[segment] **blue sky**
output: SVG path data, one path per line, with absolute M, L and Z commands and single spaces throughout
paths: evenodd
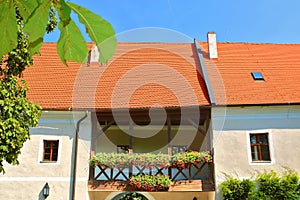
M 207 32 L 212 31 L 217 32 L 217 41 L 230 42 L 246 42 L 269 43 L 300 43 L 300 1 L 298 0 L 230 0 L 188 0 L 184 1 L 180 0 L 150 0 L 146 1 L 140 0 L 121 0 L 117 1 L 109 0 L 73 0 L 71 1 L 89 9 L 101 16 L 112 24 L 118 36 L 119 40 L 136 41 L 151 39 L 164 41 L 180 40 L 181 36 L 188 38 L 196 38 L 201 41 L 206 41 L 206 36 Z M 56 41 L 55 33 L 52 37 L 46 37 L 46 41 Z M 157 27 L 153 33 L 144 27 Z M 155 32 L 163 33 L 158 37 L 149 37 L 155 35 Z M 173 33 L 177 36 L 169 37 Z M 132 34 L 124 34 L 124 32 Z

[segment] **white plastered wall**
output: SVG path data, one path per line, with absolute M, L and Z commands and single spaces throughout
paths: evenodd
M 270 170 L 275 170 L 279 172 L 283 171 L 285 166 L 295 170 L 300 174 L 300 157 L 296 155 L 300 155 L 300 106 L 254 106 L 252 107 L 217 107 L 212 109 L 212 121 L 213 129 L 212 133 L 214 153 L 215 173 L 216 182 L 217 186 L 226 179 L 224 173 L 241 178 L 251 178 L 257 171 Z M 263 163 L 257 164 L 252 162 L 249 149 L 249 133 L 257 133 L 260 132 L 269 132 L 269 141 L 272 161 L 268 163 Z M 220 195 L 218 191 L 218 199 Z
M 50 194 L 46 200 L 69 200 L 71 195 L 73 166 L 74 158 L 74 139 L 76 128 L 76 124 L 78 120 L 85 116 L 85 112 L 81 111 L 44 111 L 39 121 L 39 126 L 31 129 L 31 139 L 26 142 L 22 149 L 22 153 L 19 157 L 20 164 L 15 166 L 5 165 L 6 174 L 0 176 L 0 199 L 22 199 L 26 200 L 31 199 L 43 199 L 41 191 L 47 181 L 50 187 Z M 77 173 L 76 184 L 76 191 L 75 196 L 77 200 L 88 199 L 87 187 L 89 164 L 90 139 L 91 135 L 91 117 L 89 112 L 87 118 L 80 123 L 78 147 Z M 52 139 L 59 140 L 59 155 L 57 163 L 41 163 L 42 143 L 43 139 Z

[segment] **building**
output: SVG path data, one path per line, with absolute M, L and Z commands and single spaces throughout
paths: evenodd
M 300 151 L 299 119 L 300 115 L 300 85 L 297 81 L 300 76 L 300 45 L 277 44 L 217 43 L 215 33 L 208 33 L 208 42 L 180 43 L 119 43 L 115 54 L 107 65 L 98 64 L 96 48 L 89 44 L 91 52 L 87 62 L 81 63 L 70 62 L 68 67 L 64 66 L 57 56 L 55 43 L 45 43 L 42 47 L 40 56 L 35 56 L 35 64 L 24 72 L 24 76 L 31 89 L 28 93 L 29 99 L 40 104 L 44 108 L 38 127 L 31 129 L 31 139 L 24 146 L 18 166 L 6 166 L 6 174 L 0 177 L 0 199 L 44 199 L 41 191 L 47 182 L 50 188 L 50 194 L 46 199 L 116 199 L 120 193 L 127 192 L 93 185 L 93 179 L 103 179 L 126 180 L 130 173 L 140 172 L 147 173 L 146 169 L 113 169 L 91 168 L 89 164 L 91 156 L 100 152 L 109 153 L 126 152 L 130 154 L 157 153 L 172 154 L 189 149 L 196 150 L 210 150 L 213 155 L 213 163 L 191 169 L 190 175 L 188 170 L 171 169 L 159 171 L 173 176 L 174 180 L 191 178 L 193 183 L 180 188 L 174 186 L 173 191 L 142 193 L 150 199 L 220 199 L 218 184 L 224 180 L 224 173 L 236 174 L 240 177 L 250 177 L 255 170 L 272 169 L 281 170 L 283 166 L 288 166 L 300 172 L 300 161 L 296 156 Z M 156 173 L 161 169 L 157 169 L 151 173 Z
M 211 134 L 214 157 L 215 175 L 216 185 L 224 180 L 224 173 L 230 174 L 242 178 L 250 178 L 256 171 L 271 170 L 273 169 L 279 172 L 283 171 L 285 166 L 295 170 L 299 173 L 300 159 L 293 155 L 299 154 L 300 150 L 300 136 L 299 132 L 300 126 L 299 122 L 300 116 L 300 82 L 298 81 L 300 77 L 300 44 L 264 44 L 242 43 L 215 43 L 210 51 L 215 51 L 217 46 L 218 52 L 210 53 L 208 43 L 214 43 L 215 33 L 210 33 L 208 38 L 211 38 L 211 42 L 201 44 L 205 65 L 210 79 L 209 86 L 213 91 L 214 95 L 214 100 L 211 112 L 212 129 Z

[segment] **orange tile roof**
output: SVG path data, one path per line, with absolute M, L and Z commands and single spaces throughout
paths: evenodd
M 24 79 L 27 80 L 30 89 L 28 93 L 28 98 L 32 101 L 38 103 L 45 109 L 55 109 L 59 110 L 74 109 L 100 109 L 123 108 L 144 108 L 155 107 L 203 106 L 210 105 L 204 81 L 198 72 L 199 64 L 194 44 L 158 43 L 119 43 L 115 54 L 108 65 L 100 65 L 94 62 L 89 66 L 80 63 L 70 62 L 68 67 L 64 66 L 57 55 L 55 43 L 44 43 L 40 51 L 42 56 L 34 56 L 34 65 L 28 68 L 24 73 Z
M 208 50 L 207 43 L 201 41 L 200 45 L 203 53 L 206 66 L 211 82 L 217 104 L 222 105 L 237 105 L 260 104 L 279 104 L 300 103 L 300 44 L 264 44 L 242 43 L 217 43 L 219 59 L 211 60 L 208 57 Z M 251 72 L 262 72 L 265 81 L 256 81 L 251 77 Z

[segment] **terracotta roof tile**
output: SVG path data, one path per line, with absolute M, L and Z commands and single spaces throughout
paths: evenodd
M 93 63 L 89 66 L 80 63 L 70 62 L 68 68 L 61 63 L 56 51 L 55 43 L 44 43 L 40 51 L 42 56 L 34 56 L 34 66 L 29 67 L 24 73 L 24 79 L 27 80 L 30 90 L 27 97 L 34 102 L 38 103 L 45 109 L 99 109 L 122 108 L 146 108 L 159 106 L 168 107 L 209 105 L 209 102 L 205 85 L 203 80 L 197 69 L 199 67 L 197 55 L 193 44 L 159 43 L 119 43 L 115 54 L 108 65 L 100 65 L 97 63 Z
M 300 103 L 300 44 L 264 44 L 242 43 L 217 43 L 219 59 L 213 60 L 209 60 L 207 43 L 201 42 L 200 45 L 203 52 L 206 65 L 212 84 L 217 104 L 237 105 L 254 104 L 277 104 Z M 264 77 L 265 81 L 256 81 L 251 77 L 251 72 L 261 72 Z

